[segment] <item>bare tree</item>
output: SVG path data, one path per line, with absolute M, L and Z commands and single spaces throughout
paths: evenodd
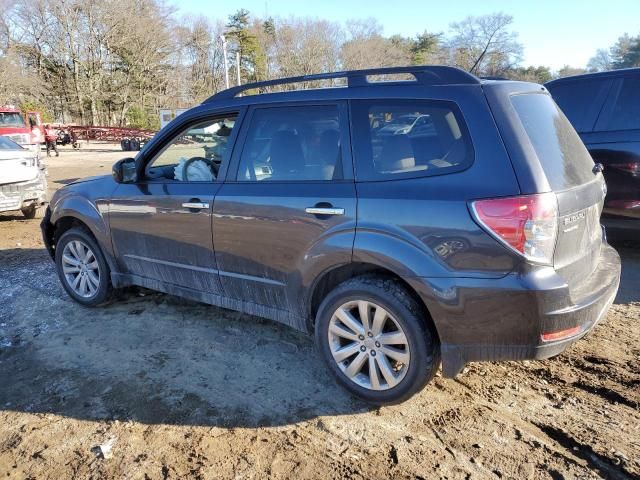
M 334 71 L 338 69 L 340 64 L 340 46 L 343 40 L 343 32 L 340 25 L 327 21 L 321 20 L 289 18 L 285 20 L 276 19 L 275 48 L 274 61 L 276 69 L 274 76 L 291 76 L 318 73 L 325 71 Z
M 426 31 L 413 37 L 397 35 L 385 36 L 381 24 L 373 19 L 353 20 L 343 24 L 312 18 L 261 18 L 241 9 L 227 20 L 198 17 L 181 18 L 162 0 L 0 0 L 0 100 L 8 102 L 26 101 L 41 105 L 58 119 L 83 123 L 156 127 L 158 108 L 188 107 L 223 88 L 224 73 L 220 34 L 225 33 L 230 40 L 230 50 L 241 53 L 241 75 L 244 81 L 348 69 L 430 63 L 454 63 L 478 74 L 499 75 L 508 72 L 525 77 L 542 78 L 549 72 L 543 68 L 517 69 L 522 49 L 510 27 L 512 18 L 502 14 L 468 18 L 452 25 L 450 38 Z M 308 86 L 334 85 L 338 82 L 311 82 Z
M 588 70 L 592 72 L 604 71 L 612 69 L 612 60 L 610 55 L 608 51 L 604 49 L 598 49 L 596 53 L 589 61 L 587 65 Z
M 397 66 L 410 64 L 412 59 L 411 46 L 405 42 L 403 43 L 401 38 L 387 38 L 383 36 L 382 27 L 374 18 L 366 20 L 352 20 L 346 23 L 350 38 L 342 45 L 341 56 L 342 69 L 356 69 Z
M 514 17 L 500 13 L 476 17 L 470 16 L 460 22 L 452 23 L 451 28 L 452 37 L 449 42 L 450 52 L 450 62 L 472 73 L 483 75 L 502 75 L 520 62 L 522 55 L 522 46 L 517 40 L 517 34 L 509 29 Z
M 559 70 L 557 74 L 557 78 L 560 78 L 570 76 L 578 75 L 586 73 L 586 70 L 583 68 L 579 68 L 573 67 L 569 65 L 565 65 L 560 69 Z

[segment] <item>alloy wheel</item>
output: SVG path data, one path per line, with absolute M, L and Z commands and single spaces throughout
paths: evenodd
M 80 297 L 89 298 L 93 297 L 97 292 L 100 285 L 100 268 L 95 254 L 87 244 L 79 240 L 72 240 L 64 246 L 62 258 L 62 268 L 65 279 L 69 287 Z
M 411 359 L 408 339 L 399 323 L 392 314 L 379 305 L 369 301 L 360 300 L 345 303 L 336 309 L 329 323 L 328 336 L 331 353 L 337 365 L 347 378 L 362 387 L 378 391 L 392 388 L 402 381 L 407 372 Z

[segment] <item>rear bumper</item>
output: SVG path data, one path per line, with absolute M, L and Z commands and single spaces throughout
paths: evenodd
M 490 361 L 544 359 L 558 354 L 588 333 L 606 314 L 618 290 L 620 275 L 620 259 L 616 251 L 607 244 L 603 243 L 598 264 L 594 272 L 579 284 L 571 287 L 550 267 L 536 269 L 524 274 L 513 274 L 497 280 L 477 279 L 422 279 L 422 290 L 418 289 L 433 316 L 441 341 L 444 375 L 451 378 L 461 371 L 466 363 L 474 361 Z M 572 329 L 572 335 L 556 341 L 543 342 L 542 334 Z

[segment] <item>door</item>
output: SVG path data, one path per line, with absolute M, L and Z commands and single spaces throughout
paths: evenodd
M 240 300 L 296 313 L 302 302 L 306 273 L 319 267 L 324 258 L 334 262 L 350 263 L 351 259 L 356 217 L 356 200 L 350 152 L 345 104 L 338 102 L 305 105 L 257 107 L 250 109 L 236 148 L 229 177 L 216 196 L 213 215 L 214 239 L 221 283 L 227 296 Z
M 164 144 L 144 168 L 144 178 L 134 184 L 120 184 L 113 195 L 109 209 L 110 226 L 114 247 L 121 271 L 147 279 L 209 293 L 221 293 L 221 288 L 216 266 L 212 235 L 212 210 L 215 196 L 221 185 L 218 175 L 227 161 L 233 144 L 236 115 L 228 115 L 194 123 L 180 130 Z

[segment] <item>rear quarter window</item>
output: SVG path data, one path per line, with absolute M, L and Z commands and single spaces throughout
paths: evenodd
M 592 169 L 594 164 L 592 159 L 577 133 L 563 113 L 547 93 L 529 93 L 512 95 L 511 102 L 534 150 L 550 185 L 553 190 L 562 190 L 581 185 L 594 179 Z
M 359 181 L 391 180 L 452 173 L 467 168 L 473 161 L 473 149 L 466 127 L 457 106 L 451 102 L 442 101 L 368 100 L 352 101 L 352 120 L 354 128 L 354 154 L 356 162 L 356 176 Z
M 640 129 L 640 77 L 626 77 L 622 81 L 618 88 L 618 92 L 613 105 L 607 118 L 599 122 L 598 129 L 604 131 L 619 131 Z
M 550 85 L 549 89 L 555 101 L 578 132 L 585 132 L 591 130 L 602 105 L 610 84 L 609 79 L 591 79 L 593 80 L 569 81 L 562 82 L 555 85 Z

